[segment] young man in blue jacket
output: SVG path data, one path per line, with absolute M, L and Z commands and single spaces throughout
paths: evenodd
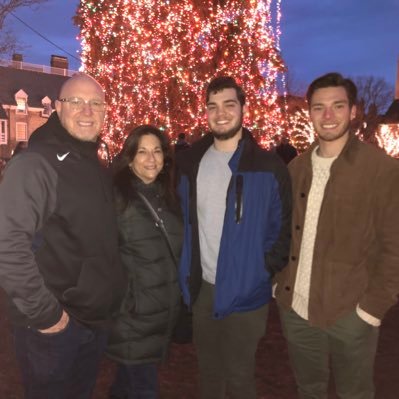
M 290 241 L 291 203 L 291 185 L 287 169 L 277 156 L 260 148 L 249 131 L 242 126 L 243 116 L 246 110 L 244 90 L 230 77 L 217 77 L 208 85 L 206 96 L 207 115 L 210 132 L 189 149 L 178 154 L 179 186 L 184 215 L 185 229 L 185 239 L 180 266 L 180 281 L 185 302 L 193 309 L 193 336 L 197 351 L 200 374 L 201 399 L 223 399 L 227 393 L 234 399 L 256 399 L 254 374 L 255 364 L 255 354 L 259 340 L 265 333 L 268 304 L 272 296 L 271 278 L 275 272 L 282 269 L 286 265 Z

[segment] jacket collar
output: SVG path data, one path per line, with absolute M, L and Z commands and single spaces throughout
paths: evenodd
M 214 139 L 212 133 L 208 133 L 203 137 L 192 144 L 191 148 L 177 153 L 176 158 L 177 164 L 180 170 L 191 175 L 194 179 L 197 176 L 199 165 L 206 151 L 213 145 Z M 242 154 L 252 149 L 255 145 L 257 146 L 256 142 L 249 130 L 243 127 L 243 133 L 236 150 L 231 159 L 229 165 L 232 170 L 237 170 L 239 164 L 241 167 L 243 157 Z
M 36 145 L 46 144 L 59 147 L 61 145 L 67 149 L 89 157 L 97 157 L 98 140 L 95 142 L 87 142 L 79 140 L 69 134 L 67 130 L 62 125 L 57 113 L 53 112 L 46 123 L 33 132 L 29 140 L 29 147 L 33 147 Z
M 209 132 L 202 138 L 196 142 L 192 146 L 192 150 L 191 154 L 193 154 L 196 159 L 199 158 L 198 161 L 202 158 L 205 153 L 214 142 L 213 134 Z M 253 137 L 249 130 L 243 127 L 242 130 L 242 137 L 238 143 L 237 149 L 236 151 L 240 149 L 245 143 L 250 141 L 254 141 Z
M 356 135 L 350 132 L 348 139 L 343 148 L 340 154 L 338 155 L 337 160 L 344 160 L 350 163 L 353 163 L 355 155 L 357 152 L 358 146 L 360 141 Z M 319 144 L 319 140 L 317 138 L 311 145 L 308 150 L 304 154 L 305 157 L 310 163 L 311 159 L 311 155 L 313 151 Z

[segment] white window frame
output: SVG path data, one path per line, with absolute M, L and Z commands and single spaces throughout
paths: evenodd
M 23 122 L 16 122 L 16 140 L 17 142 L 22 141 L 28 141 L 28 128 L 27 123 Z
M 0 119 L 0 145 L 7 145 L 8 143 L 8 121 L 5 119 Z
M 41 116 L 44 117 L 48 118 L 51 114 L 52 113 L 51 100 L 50 98 L 46 96 L 42 100 L 43 109 L 41 112 Z
M 21 88 L 15 95 L 15 100 L 17 104 L 16 109 L 16 113 L 26 115 L 28 112 L 28 96 Z
M 17 102 L 16 113 L 26 115 L 27 113 L 27 103 L 25 99 L 19 98 L 18 97 Z

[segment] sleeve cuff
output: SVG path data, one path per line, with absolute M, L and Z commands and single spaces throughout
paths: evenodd
M 275 300 L 276 296 L 276 293 L 277 283 L 274 283 L 272 286 L 272 296 Z
M 363 310 L 357 304 L 356 311 L 357 315 L 364 321 L 372 326 L 377 327 L 379 327 L 381 324 L 381 320 L 377 318 L 376 318 Z

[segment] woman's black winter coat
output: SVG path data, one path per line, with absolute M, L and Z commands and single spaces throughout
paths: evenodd
M 125 364 L 152 363 L 161 360 L 165 357 L 170 339 L 180 308 L 180 290 L 178 284 L 176 266 L 162 232 L 156 225 L 150 212 L 140 197 L 135 194 L 136 189 L 145 195 L 164 222 L 176 259 L 179 259 L 183 237 L 183 228 L 180 213 L 167 208 L 165 201 L 161 199 L 158 183 L 152 183 L 147 185 L 135 179 L 133 184 L 132 197 L 125 209 L 122 204 L 121 196 L 116 190 L 115 197 L 118 213 L 119 247 L 122 260 L 128 276 L 128 288 L 121 312 L 115 321 L 111 330 L 107 351 L 107 355 L 116 361 Z

